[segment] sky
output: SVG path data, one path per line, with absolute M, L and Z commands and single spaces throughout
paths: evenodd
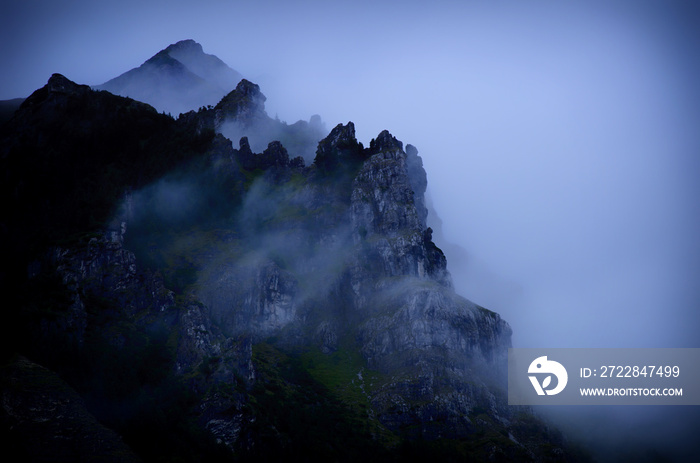
M 352 120 L 365 147 L 383 129 L 418 148 L 427 172 L 435 238 L 445 251 L 458 293 L 500 314 L 512 325 L 514 347 L 700 347 L 700 191 L 700 16 L 690 1 L 414 1 L 180 1 L 130 1 L 115 2 L 26 0 L 3 3 L 0 7 L 0 100 L 27 96 L 57 71 L 79 83 L 98 85 L 136 66 L 170 44 L 190 37 L 262 88 L 268 113 L 290 123 L 319 113 L 328 128 Z

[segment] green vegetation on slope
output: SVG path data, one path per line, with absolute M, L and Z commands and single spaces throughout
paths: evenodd
M 257 437 L 259 442 L 254 449 L 242 454 L 242 460 L 259 461 L 388 461 L 389 451 L 370 434 L 367 415 L 359 412 L 342 401 L 330 390 L 309 373 L 298 356 L 289 355 L 268 343 L 260 343 L 254 346 L 253 357 L 257 375 L 255 384 L 250 392 L 250 406 L 255 419 L 251 430 Z

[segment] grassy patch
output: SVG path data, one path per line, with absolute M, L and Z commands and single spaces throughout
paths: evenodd
M 372 435 L 368 415 L 347 404 L 316 377 L 323 378 L 330 384 L 340 385 L 349 377 L 347 373 L 331 373 L 332 368 L 323 368 L 321 358 L 313 354 L 299 356 L 288 354 L 268 343 L 259 343 L 253 347 L 253 359 L 258 377 L 252 389 L 250 404 L 256 419 L 250 427 L 259 440 L 256 451 L 238 453 L 246 461 L 322 461 L 376 461 L 386 461 L 390 451 Z M 336 357 L 339 365 L 354 365 L 355 360 Z M 314 363 L 313 375 L 304 365 Z

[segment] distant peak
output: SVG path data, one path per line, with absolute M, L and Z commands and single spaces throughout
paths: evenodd
M 164 51 L 168 52 L 175 51 L 194 51 L 200 53 L 204 53 L 202 45 L 195 41 L 191 39 L 187 39 L 185 40 L 179 41 L 174 44 L 169 45 Z
M 164 112 L 176 114 L 215 104 L 241 80 L 242 75 L 231 68 L 215 55 L 205 53 L 201 44 L 191 39 L 185 39 L 171 44 L 158 52 L 138 67 L 130 70 L 96 87 L 97 88 L 145 102 Z
M 185 69 L 185 66 L 179 61 L 171 56 L 167 49 L 159 52 L 155 55 L 146 61 L 142 66 L 154 65 L 163 66 L 167 66 L 178 69 L 183 70 Z

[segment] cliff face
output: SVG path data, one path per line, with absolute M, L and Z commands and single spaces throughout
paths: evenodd
M 265 173 L 248 192 L 239 226 L 255 235 L 235 246 L 246 250 L 229 256 L 224 262 L 207 265 L 198 293 L 214 320 L 228 335 L 248 334 L 259 340 L 276 335 L 282 344 L 292 348 L 316 348 L 328 354 L 351 347 L 363 356 L 365 367 L 386 376 L 364 391 L 381 424 L 396 432 L 424 438 L 461 437 L 475 430 L 468 415 L 477 407 L 483 407 L 496 417 L 506 416 L 503 391 L 491 392 L 505 386 L 505 365 L 511 332 L 509 325 L 495 313 L 479 307 L 454 293 L 444 254 L 432 243 L 423 196 L 426 186 L 426 176 L 415 148 L 404 151 L 401 143 L 384 130 L 365 150 L 355 139 L 353 123 L 337 126 L 319 145 L 316 161 L 310 169 L 293 168 L 283 163 Z
M 115 429 L 138 454 L 148 460 L 157 447 L 177 451 L 186 440 L 188 453 L 200 457 L 274 458 L 285 455 L 355 460 L 370 452 L 381 462 L 399 458 L 415 441 L 450 442 L 444 456 L 532 459 L 548 459 L 539 444 L 560 445 L 555 436 L 538 428 L 539 442 L 523 422 L 532 418 L 506 406 L 505 365 L 512 330 L 498 315 L 455 294 L 443 252 L 433 244 L 424 199 L 427 177 L 417 150 L 383 131 L 366 148 L 356 140 L 353 122 L 338 125 L 317 145 L 313 163 L 291 157 L 284 144 L 274 140 L 261 152 L 251 147 L 248 136 L 269 122 L 258 85 L 243 81 L 215 107 L 152 123 L 153 134 L 114 149 L 116 154 L 138 147 L 144 157 L 161 155 L 153 144 L 179 132 L 179 154 L 173 166 L 151 167 L 150 184 L 126 165 L 84 191 L 93 195 L 107 187 L 122 194 L 112 197 L 111 216 L 98 227 L 88 220 L 62 228 L 60 215 L 51 216 L 58 230 L 84 230 L 77 238 L 42 236 L 42 246 L 26 245 L 12 259 L 21 269 L 3 274 L 3 284 L 17 284 L 18 299 L 12 317 L 24 339 L 5 352 L 28 354 L 60 372 L 84 397 L 97 418 Z M 28 99 L 3 132 L 3 161 L 16 176 L 14 198 L 31 205 L 42 192 L 18 194 L 34 171 L 17 159 L 29 151 L 40 160 L 78 150 L 79 157 L 91 157 L 103 141 L 84 144 L 84 133 L 72 129 L 71 117 L 80 128 L 86 107 L 98 112 L 106 96 L 55 75 L 47 86 Z M 62 142 L 51 151 L 22 134 L 48 137 L 59 114 L 68 119 Z M 3 223 L 4 236 L 17 238 L 36 222 L 18 211 Z M 231 122 L 245 131 L 235 150 L 229 140 L 212 132 Z M 115 108 L 127 108 L 139 124 L 155 111 L 118 98 Z M 87 215 L 95 217 L 104 202 L 80 204 Z M 62 177 L 68 192 L 87 179 Z M 144 439 L 138 437 L 145 416 L 151 426 Z M 112 166 L 112 155 L 94 161 Z M 347 442 L 355 442 L 352 451 L 342 454 Z

